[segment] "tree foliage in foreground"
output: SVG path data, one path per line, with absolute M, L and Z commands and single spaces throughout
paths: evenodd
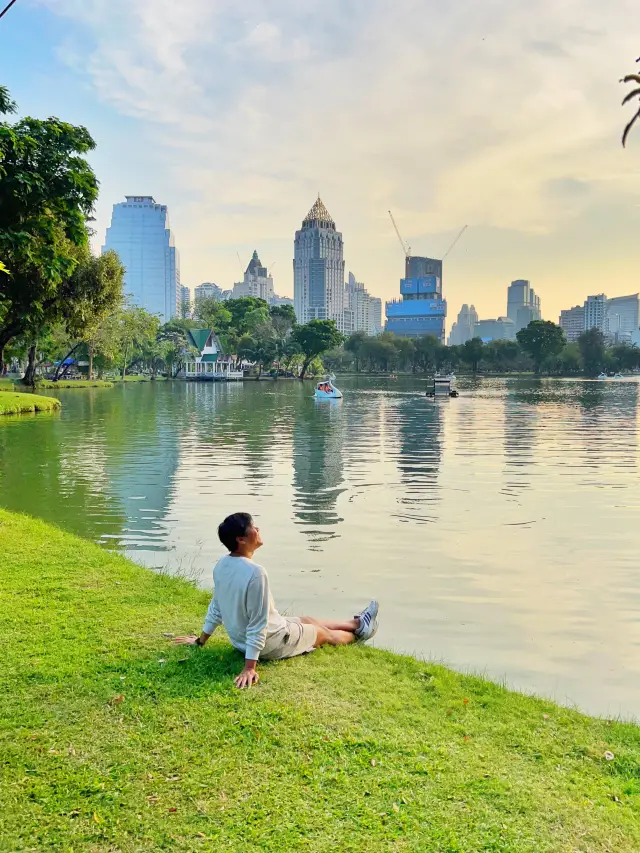
M 14 123 L 4 120 L 0 124 L 0 254 L 6 269 L 0 271 L 0 369 L 2 365 L 4 349 L 13 338 L 26 333 L 36 336 L 45 327 L 63 319 L 73 307 L 73 273 L 81 262 L 88 244 L 87 223 L 98 195 L 98 182 L 85 156 L 96 146 L 86 128 L 73 126 L 56 118 L 42 120 L 26 117 Z M 0 114 L 7 116 L 17 110 L 5 87 L 0 87 Z

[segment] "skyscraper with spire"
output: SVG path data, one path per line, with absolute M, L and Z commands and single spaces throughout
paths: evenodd
M 319 196 L 302 223 L 302 228 L 295 233 L 293 269 L 294 273 L 294 307 L 298 322 L 304 324 L 313 319 L 325 319 L 334 320 L 341 331 L 348 331 L 345 326 L 345 302 L 343 244 L 342 234 L 336 230 L 336 225 Z

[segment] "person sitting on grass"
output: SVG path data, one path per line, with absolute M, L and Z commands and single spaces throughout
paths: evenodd
M 378 603 L 374 601 L 352 619 L 344 621 L 318 620 L 308 617 L 285 617 L 276 610 L 270 591 L 268 576 L 264 568 L 252 559 L 256 551 L 263 543 L 259 531 L 249 513 L 236 513 L 226 518 L 218 527 L 218 537 L 230 553 L 218 561 L 213 571 L 214 591 L 200 636 L 178 637 L 173 641 L 178 644 L 204 646 L 219 625 L 224 626 L 234 647 L 245 655 L 244 668 L 234 681 L 239 689 L 249 688 L 258 682 L 259 676 L 256 667 L 258 660 L 278 660 L 306 654 L 324 645 L 338 646 L 367 641 L 375 635 L 377 628 Z

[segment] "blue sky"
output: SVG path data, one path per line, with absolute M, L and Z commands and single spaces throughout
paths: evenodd
M 212 280 L 228 288 L 239 277 L 238 251 L 245 265 L 254 247 L 272 268 L 278 292 L 292 294 L 292 236 L 319 191 L 344 236 L 346 264 L 375 296 L 396 296 L 404 260 L 386 211 L 391 208 L 414 253 L 441 255 L 463 224 L 470 227 L 445 265 L 444 282 L 451 323 L 462 302 L 474 302 L 483 318 L 506 312 L 506 285 L 514 278 L 531 278 L 549 319 L 594 291 L 617 295 L 640 291 L 640 128 L 624 152 L 618 141 L 625 117 L 619 78 L 632 69 L 640 49 L 640 4 L 626 0 L 602 3 L 597 0 L 453 0 L 446 4 L 432 0 L 250 0 L 242 4 L 221 0 L 19 0 L 0 23 L 0 80 L 9 87 L 24 114 L 55 115 L 88 126 L 99 145 L 92 160 L 101 182 L 96 245 L 102 241 L 112 206 L 126 194 L 151 194 L 169 206 L 186 285 Z

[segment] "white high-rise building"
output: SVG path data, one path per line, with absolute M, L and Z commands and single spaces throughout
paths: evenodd
M 264 300 L 270 303 L 274 296 L 274 288 L 273 279 L 261 262 L 256 251 L 254 251 L 252 258 L 244 274 L 244 280 L 235 284 L 233 290 L 233 298 L 250 297 L 256 297 Z
M 380 334 L 382 327 L 382 303 L 381 299 L 373 297 L 367 292 L 363 283 L 357 282 L 354 274 L 350 272 L 345 287 L 345 310 L 349 312 L 349 317 L 352 321 L 352 332 L 362 331 L 371 336 Z
M 599 294 L 597 295 L 589 296 L 584 304 L 584 330 L 587 331 L 593 328 L 597 328 L 604 332 L 605 328 L 605 318 L 606 314 L 607 298 L 605 294 Z
M 298 322 L 303 325 L 313 319 L 334 320 L 339 330 L 348 333 L 349 317 L 345 307 L 343 244 L 342 234 L 336 230 L 336 226 L 319 196 L 302 223 L 302 228 L 296 232 L 294 246 L 294 306 Z
M 175 246 L 174 236 L 170 228 L 167 205 L 157 204 L 152 196 L 126 196 L 126 201 L 113 206 L 111 225 L 107 228 L 105 243 L 101 251 L 115 250 L 125 268 L 124 292 L 132 298 L 134 303 L 165 322 L 180 314 L 182 295 L 180 279 L 179 253 Z
M 197 302 L 206 298 L 212 298 L 218 301 L 223 301 L 225 298 L 225 292 L 216 284 L 212 282 L 205 282 L 194 288 L 194 300 Z
M 559 326 L 564 330 L 566 338 L 568 342 L 576 342 L 585 330 L 585 307 L 581 304 L 568 309 L 561 310 L 559 321 Z

